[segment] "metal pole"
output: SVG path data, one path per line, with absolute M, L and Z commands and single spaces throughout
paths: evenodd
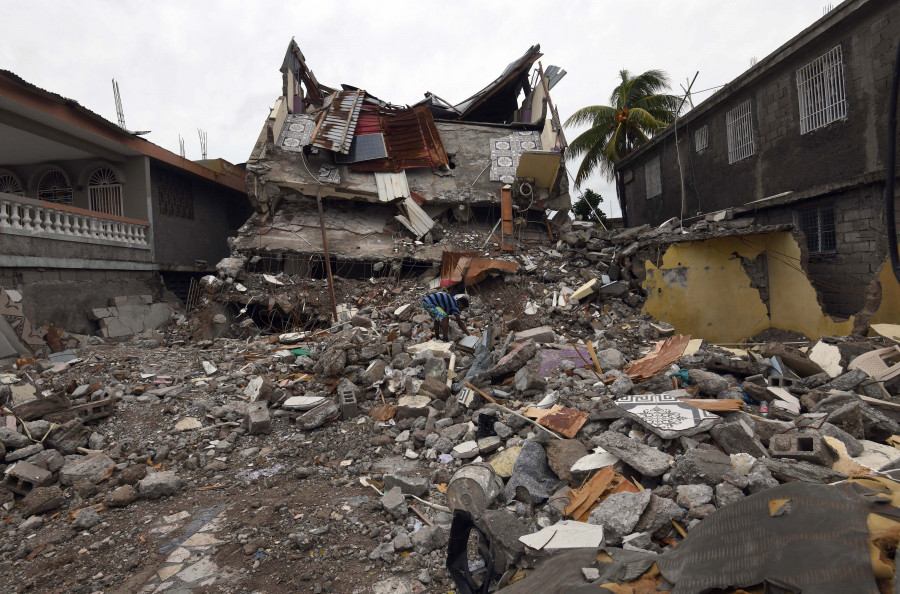
M 321 228 L 325 259 L 325 263 L 330 292 L 332 307 L 333 320 L 337 321 L 336 297 L 335 296 L 334 285 L 331 267 L 326 230 L 324 220 L 324 216 L 321 195 L 321 186 L 317 186 L 317 194 L 316 196 Z
M 681 193 L 681 210 L 679 220 L 682 231 L 683 225 L 685 205 L 685 185 L 683 172 L 678 143 L 677 127 L 678 123 L 678 115 L 686 100 L 690 95 L 692 87 L 700 71 L 697 71 L 694 78 L 690 83 L 675 113 L 674 128 L 676 156 L 679 169 L 679 173 Z M 690 140 L 688 137 L 688 149 L 690 152 Z

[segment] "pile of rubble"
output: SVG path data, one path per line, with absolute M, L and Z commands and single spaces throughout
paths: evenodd
M 220 591 L 407 592 L 474 588 L 485 582 L 514 591 L 541 591 L 543 557 L 574 568 L 573 579 L 614 588 L 638 580 L 690 592 L 691 560 L 677 552 L 723 530 L 717 523 L 726 511 L 747 522 L 753 502 L 790 487 L 795 511 L 778 506 L 771 517 L 800 512 L 808 493 L 786 483 L 821 487 L 900 466 L 898 346 L 885 338 L 837 337 L 814 341 L 775 332 L 739 349 L 678 335 L 673 327 L 638 312 L 642 303 L 632 230 L 615 234 L 576 226 L 555 242 L 518 253 L 519 273 L 499 272 L 470 289 L 472 305 L 464 314 L 478 332 L 468 337 L 453 323 L 447 344 L 431 335 L 431 320 L 419 304 L 440 270 L 405 280 L 391 273 L 361 281 L 335 279 L 339 320 L 331 321 L 328 282 L 254 270 L 255 262 L 238 254 L 220 263 L 218 277 L 205 277 L 197 304 L 168 333 L 115 343 L 96 338 L 64 357 L 20 360 L 0 375 L 3 537 L 0 541 L 0 565 L 12 591 L 46 590 L 50 580 L 63 591 L 166 591 L 204 586 Z M 714 572 L 718 587 L 746 587 L 763 582 L 741 583 L 723 568 Z M 811 587 L 816 579 L 788 573 L 780 583 Z M 877 565 L 851 586 L 888 576 Z M 222 331 L 217 338 L 197 338 L 215 325 Z M 466 548 L 470 530 L 484 546 Z

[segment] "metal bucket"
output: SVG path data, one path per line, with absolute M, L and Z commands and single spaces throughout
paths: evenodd
M 472 464 L 463 467 L 456 471 L 449 482 L 446 494 L 447 503 L 452 511 L 459 509 L 467 511 L 474 517 L 478 517 L 483 514 L 504 488 L 502 481 L 488 464 Z

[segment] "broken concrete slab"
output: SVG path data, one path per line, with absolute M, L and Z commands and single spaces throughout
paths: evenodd
M 101 453 L 82 456 L 72 459 L 68 459 L 59 472 L 59 481 L 62 486 L 70 486 L 81 480 L 86 480 L 92 483 L 96 483 L 110 474 L 115 464 L 113 460 Z
M 774 478 L 783 483 L 797 481 L 817 483 L 831 483 L 846 479 L 847 476 L 837 471 L 804 461 L 787 458 L 782 459 L 764 458 L 758 462 L 766 467 Z
M 305 413 L 296 420 L 297 426 L 304 430 L 311 430 L 320 427 L 329 421 L 340 417 L 340 410 L 337 404 L 330 400 L 326 401 Z
M 593 438 L 592 442 L 619 458 L 624 462 L 645 476 L 656 477 L 669 471 L 674 460 L 670 455 L 645 445 L 619 433 L 610 431 Z
M 753 429 L 742 421 L 733 421 L 735 422 L 722 423 L 712 428 L 709 433 L 726 454 L 746 453 L 757 458 L 765 457 L 768 453 L 764 445 L 753 435 Z
M 515 333 L 514 338 L 515 342 L 523 342 L 530 339 L 537 343 L 551 343 L 555 341 L 555 334 L 553 330 L 550 326 L 543 326 Z
M 531 501 L 536 504 L 543 503 L 557 487 L 560 482 L 559 478 L 555 475 L 549 465 L 546 452 L 542 445 L 533 441 L 526 441 L 516 459 L 511 476 L 505 487 L 504 492 L 507 500 L 512 500 L 525 495 L 519 491 L 524 489 Z
M 671 474 L 672 481 L 677 484 L 695 484 L 701 482 L 713 487 L 722 481 L 724 476 L 732 470 L 732 461 L 730 457 L 716 449 L 705 449 L 695 448 L 686 451 L 683 455 L 676 458 Z
M 611 543 L 620 538 L 632 533 L 649 503 L 652 495 L 648 489 L 637 493 L 626 492 L 613 494 L 608 497 L 595 508 L 589 516 L 588 523 L 603 526 L 604 530 L 604 538 L 607 543 Z
M 576 463 L 588 455 L 588 451 L 580 440 L 570 439 L 563 440 L 551 440 L 545 446 L 549 466 L 558 477 L 566 481 L 572 481 L 571 469 Z

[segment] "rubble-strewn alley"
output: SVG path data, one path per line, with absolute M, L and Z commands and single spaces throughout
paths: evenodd
M 874 325 L 887 337 L 825 337 L 819 341 L 771 328 L 737 348 L 686 336 L 640 312 L 645 297 L 630 265 L 634 241 L 659 241 L 664 231 L 604 231 L 576 223 L 556 241 L 538 235 L 516 254 L 523 264 L 516 272 L 494 271 L 469 287 L 473 305 L 462 314 L 477 334 L 470 340 L 451 321 L 449 344 L 436 339 L 421 301 L 439 268 L 410 278 L 387 266 L 369 280 L 335 279 L 340 319 L 332 323 L 326 281 L 265 272 L 265 262 L 236 255 L 219 263 L 219 275 L 204 278 L 191 304 L 166 331 L 147 331 L 124 343 L 65 333 L 48 359 L 23 358 L 0 375 L 3 408 L 2 561 L 3 591 L 114 592 L 368 592 L 466 591 L 462 584 L 490 583 L 515 593 L 590 582 L 600 591 L 705 591 L 709 587 L 752 587 L 771 577 L 803 591 L 869 591 L 893 579 L 895 483 L 886 478 L 900 461 L 896 327 Z M 745 561 L 747 568 L 692 569 L 695 557 L 714 550 Z M 800 563 L 821 554 L 850 559 L 841 575 Z M 881 492 L 882 509 L 878 528 L 866 529 L 867 500 Z M 481 242 L 490 229 L 451 232 L 446 240 Z M 550 583 L 540 561 L 550 555 L 558 570 Z M 704 223 L 704 233 L 727 231 L 726 223 Z M 734 523 L 748 527 L 737 540 L 728 536 Z M 467 522 L 475 522 L 466 547 Z
M 428 38 L 434 73 L 485 86 L 455 104 L 428 90 L 411 104 L 383 100 L 350 81 L 318 79 L 293 37 L 284 55 L 273 103 L 252 107 L 264 94 L 244 63 L 215 55 L 230 66 L 202 114 L 225 127 L 256 113 L 263 127 L 246 138 L 245 164 L 207 158 L 206 130 L 198 129 L 203 159 L 173 153 L 126 127 L 117 80 L 112 80 L 119 124 L 4 69 L 0 78 L 0 594 L 374 593 L 827 594 L 900 592 L 900 281 L 894 201 L 896 131 L 881 145 L 887 110 L 888 54 L 900 22 L 900 3 L 846 0 L 728 84 L 687 78 L 683 95 L 669 95 L 665 70 L 621 71 L 608 105 L 589 105 L 562 120 L 550 92 L 568 75 L 534 44 L 494 75 L 485 75 L 488 53 L 469 41 L 481 20 L 504 49 L 532 32 L 510 16 L 530 17 L 527 5 L 503 8 L 504 34 L 487 12 L 452 34 L 459 51 L 435 36 L 441 17 L 417 28 L 413 9 L 338 11 L 328 21 L 304 4 L 300 23 L 288 5 L 256 22 L 247 6 L 239 46 L 271 53 L 249 37 L 255 29 L 276 37 L 288 21 L 310 44 L 310 61 L 346 68 L 374 93 L 433 81 L 408 65 L 410 39 Z M 595 53 L 591 35 L 572 35 L 573 15 L 597 18 L 577 5 L 554 16 L 567 29 L 564 56 Z M 356 17 L 379 35 L 378 44 L 343 27 Z M 587 187 L 594 175 L 615 183 L 615 199 Z M 363 57 L 333 43 L 336 31 L 368 51 Z M 184 28 L 198 39 L 221 39 L 233 26 L 209 34 Z M 221 100 L 236 91 L 244 97 L 237 111 Z M 617 199 L 620 220 L 597 210 Z M 582 157 L 574 188 L 567 163 Z M 154 82 L 149 98 L 160 102 L 166 87 Z M 563 127 L 583 130 L 569 145 Z M 892 97 L 900 87 L 899 52 Z

